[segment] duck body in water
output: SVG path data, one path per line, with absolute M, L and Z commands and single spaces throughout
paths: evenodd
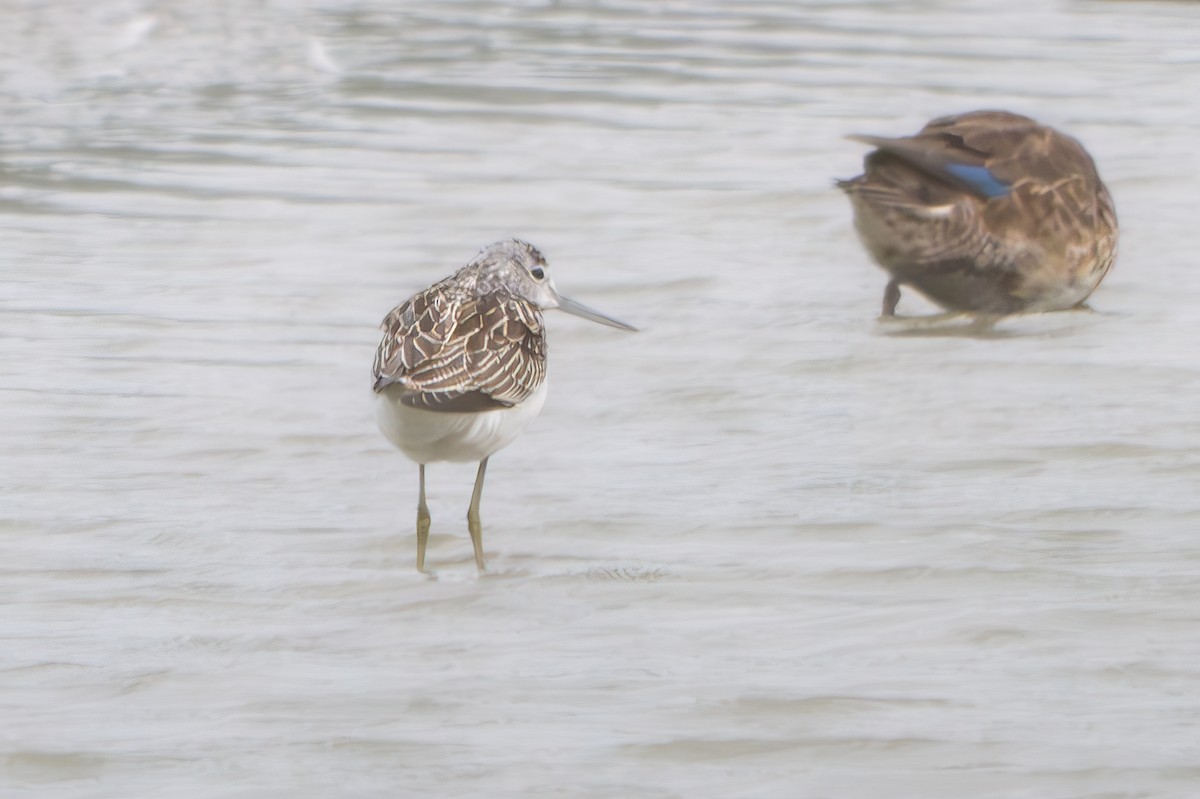
M 891 275 L 883 299 L 882 316 L 894 316 L 902 286 L 909 286 L 949 311 L 1001 316 L 1015 313 L 1063 310 L 1081 306 L 1111 268 L 1117 251 L 1118 229 L 1113 203 L 1091 157 L 1077 140 L 1026 117 L 1003 111 L 977 111 L 933 120 L 914 136 L 895 138 L 859 135 L 849 137 L 877 148 L 866 156 L 863 175 L 838 182 L 853 204 L 856 229 L 869 254 Z

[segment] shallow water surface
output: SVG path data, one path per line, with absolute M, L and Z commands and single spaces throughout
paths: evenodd
M 0 786 L 5 797 L 519 796 L 658 797 L 1195 797 L 1200 780 L 1200 436 L 1194 212 L 1200 106 L 1200 5 L 1182 2 L 634 3 L 149 2 L 71 2 L 13 7 L 0 31 L 0 201 L 7 266 L 0 280 L 1 565 L 6 599 L 0 621 Z M 1121 257 L 1085 312 L 1007 320 L 989 334 L 875 320 L 885 280 L 854 239 L 848 205 L 831 180 L 856 174 L 864 150 L 845 133 L 911 133 L 932 116 L 979 107 L 1009 107 L 1070 131 L 1091 149 L 1116 199 L 1123 229 Z M 413 571 L 416 470 L 375 431 L 369 387 L 377 323 L 394 303 L 466 262 L 482 244 L 516 234 L 544 250 L 563 292 L 643 327 L 636 336 L 551 314 L 551 394 L 540 420 L 491 462 L 482 510 L 490 574 L 476 578 L 464 518 L 474 466 L 430 467 L 432 580 Z M 901 312 L 934 310 L 910 295 Z

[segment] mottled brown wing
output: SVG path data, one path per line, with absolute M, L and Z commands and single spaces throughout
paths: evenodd
M 1111 205 L 1090 156 L 1076 140 L 1023 116 L 999 111 L 981 111 L 934 120 L 915 136 L 895 139 L 867 136 L 853 137 L 880 148 L 868 158 L 864 178 L 845 182 L 844 187 L 873 203 L 922 216 L 926 207 L 935 210 L 936 242 L 927 243 L 922 252 L 928 262 L 952 262 L 967 258 L 977 267 L 1011 270 L 1024 256 L 1033 259 L 1060 254 L 1066 249 L 1091 247 L 1096 236 L 1108 223 L 1100 217 L 1111 214 Z M 1003 248 L 989 248 L 985 243 L 989 237 L 1006 242 Z M 968 180 L 961 168 L 986 168 Z M 924 179 L 921 173 L 939 178 L 939 183 Z
M 382 324 L 384 334 L 376 354 L 374 369 L 374 391 L 398 393 L 402 402 L 412 407 L 445 412 L 475 412 L 513 406 L 530 396 L 545 380 L 545 337 L 540 311 L 529 302 L 502 291 L 479 297 L 460 293 L 443 283 L 422 292 L 390 312 Z
M 934 158 L 944 164 L 952 163 L 984 165 L 1001 182 L 1015 187 L 1025 181 L 1049 187 L 1074 179 L 1082 196 L 1093 197 L 1100 186 L 1093 160 L 1075 139 L 1026 117 L 1005 112 L 985 111 L 934 120 L 912 139 L 942 153 Z
M 856 206 L 870 209 L 863 213 L 867 219 L 879 221 L 874 228 L 886 232 L 878 247 L 868 243 L 876 258 L 888 268 L 903 276 L 911 270 L 924 273 L 931 269 L 952 271 L 975 267 L 990 235 L 983 225 L 984 201 L 947 182 L 930 179 L 927 172 L 912 163 L 912 159 L 895 153 L 892 148 L 881 148 L 867 156 L 864 174 L 856 179 L 839 182 L 839 186 L 851 196 Z M 1008 269 L 1001 252 L 993 252 L 992 258 L 997 259 L 996 269 Z

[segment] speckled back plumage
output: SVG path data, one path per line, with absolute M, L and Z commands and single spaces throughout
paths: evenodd
M 546 340 L 541 309 L 506 286 L 501 273 L 482 254 L 463 269 L 408 299 L 389 313 L 380 327 L 385 331 L 374 360 L 374 391 L 400 393 L 400 401 L 407 406 L 433 411 L 472 412 L 511 407 L 531 396 L 546 379 Z M 545 264 L 539 252 L 523 242 L 511 242 L 512 246 L 525 246 L 536 262 Z
M 893 286 L 910 285 L 949 310 L 998 314 L 1065 309 L 1082 303 L 1113 265 L 1117 246 L 1117 222 L 1111 198 L 1086 150 L 1074 139 L 1022 116 L 1001 111 L 979 111 L 932 121 L 916 136 L 892 139 L 870 136 L 851 137 L 878 147 L 865 160 L 864 175 L 838 184 L 851 197 L 859 236 L 878 263 L 893 275 Z M 894 308 L 897 290 L 889 303 Z

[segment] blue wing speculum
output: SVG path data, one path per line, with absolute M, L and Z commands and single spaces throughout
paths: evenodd
M 1007 195 L 1011 190 L 1011 185 L 999 180 L 984 166 L 950 163 L 944 166 L 945 171 L 977 193 L 990 199 Z

